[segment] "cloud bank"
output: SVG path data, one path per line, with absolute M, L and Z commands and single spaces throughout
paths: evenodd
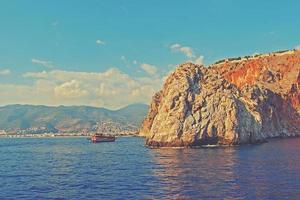
M 34 72 L 28 72 L 23 74 L 23 78 L 30 80 L 32 84 L 23 85 L 19 84 L 0 84 L 0 92 L 3 98 L 0 99 L 0 104 L 2 105 L 18 103 L 27 104 L 65 105 L 85 105 L 110 108 L 114 109 L 122 107 L 132 103 L 149 103 L 154 93 L 159 90 L 162 84 L 162 77 L 142 76 L 144 77 L 133 77 L 114 68 L 111 68 L 102 72 L 84 72 L 57 70 Z M 149 73 L 152 74 L 157 71 L 150 65 L 145 65 Z
M 145 73 L 136 77 L 125 73 L 115 68 L 110 68 L 101 72 L 70 71 L 54 69 L 55 66 L 53 62 L 34 58 L 30 60 L 34 64 L 46 67 L 47 69 L 40 71 L 30 71 L 22 74 L 25 84 L 10 84 L 0 83 L 0 92 L 2 96 L 0 100 L 0 105 L 15 104 L 34 104 L 51 105 L 55 106 L 60 105 L 85 105 L 115 109 L 134 103 L 144 103 L 149 104 L 153 94 L 159 90 L 169 71 L 173 71 L 176 65 L 169 65 L 167 69 L 159 71 L 157 66 L 148 63 L 128 60 L 124 55 L 119 58 L 128 65 L 134 68 L 140 72 L 142 69 Z M 203 55 L 197 55 L 191 47 L 181 45 L 177 43 L 170 46 L 171 52 L 179 52 L 186 56 L 187 60 L 199 64 L 203 64 Z M 9 75 L 11 72 L 7 69 L 0 71 L 0 75 Z M 96 40 L 96 44 L 101 45 L 106 44 L 100 40 Z

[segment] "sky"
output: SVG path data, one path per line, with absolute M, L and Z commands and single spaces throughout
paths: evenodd
M 84 105 L 116 109 L 134 103 L 142 103 L 149 104 L 154 93 L 160 89 L 166 76 L 179 64 L 188 61 L 208 65 L 220 59 L 288 49 L 300 48 L 300 1 L 296 0 L 279 1 L 243 0 L 112 0 L 90 0 L 86 1 L 78 0 L 47 0 L 43 1 L 31 0 L 0 0 L 0 105 L 15 104 L 56 105 Z

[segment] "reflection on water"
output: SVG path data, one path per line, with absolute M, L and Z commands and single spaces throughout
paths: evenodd
M 67 139 L 63 138 L 54 138 L 52 139 L 0 139 L 0 199 L 110 199 L 254 199 L 299 199 L 300 193 L 300 138 L 293 139 L 277 140 L 265 144 L 232 148 L 188 149 L 147 149 L 142 138 L 120 138 L 114 143 L 93 144 L 82 138 Z
M 156 169 L 154 173 L 163 184 L 164 196 L 173 199 L 189 199 L 192 197 L 200 197 L 206 199 L 298 199 L 300 196 L 300 147 L 300 139 L 277 140 L 266 144 L 233 148 L 195 149 L 153 149 L 154 162 L 160 167 Z
M 163 185 L 166 196 L 170 198 L 188 199 L 191 195 L 196 196 L 200 195 L 204 198 L 222 198 L 225 196 L 232 200 L 235 196 L 235 192 L 231 192 L 239 189 L 238 185 L 235 181 L 236 179 L 234 171 L 234 166 L 237 162 L 236 153 L 234 148 L 224 148 L 220 149 L 160 149 L 154 150 L 154 159 L 156 163 L 160 168 L 155 171 L 155 175 L 158 176 Z

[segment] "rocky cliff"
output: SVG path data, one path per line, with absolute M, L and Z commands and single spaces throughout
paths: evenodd
M 170 147 L 192 146 L 212 144 L 223 145 L 233 145 L 262 142 L 268 138 L 277 137 L 300 136 L 300 51 L 296 50 L 256 56 L 232 59 L 227 59 L 207 67 L 189 63 L 182 64 L 167 78 L 161 91 L 154 95 L 148 114 L 140 129 L 140 135 L 145 136 L 147 145 L 155 147 L 172 146 Z

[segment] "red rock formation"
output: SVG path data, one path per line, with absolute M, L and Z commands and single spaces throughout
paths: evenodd
M 140 135 L 147 137 L 147 145 L 156 147 L 167 146 L 188 146 L 208 144 L 231 145 L 260 142 L 267 138 L 276 137 L 284 137 L 300 135 L 300 91 L 299 87 L 300 77 L 300 51 L 288 51 L 280 53 L 274 53 L 252 57 L 226 60 L 210 66 L 208 68 L 190 63 L 182 64 L 167 79 L 161 91 L 154 96 L 148 115 L 144 121 L 140 130 Z
M 226 80 L 235 85 L 240 89 L 247 85 L 253 86 L 256 85 L 261 85 L 278 95 L 281 99 L 274 102 L 276 108 L 287 125 L 286 127 L 291 131 L 295 130 L 295 127 L 299 128 L 300 120 L 299 113 L 300 115 L 300 91 L 299 87 L 300 77 L 300 51 L 289 51 L 281 53 L 272 53 L 244 60 L 229 62 L 229 61 L 209 66 L 218 70 Z

